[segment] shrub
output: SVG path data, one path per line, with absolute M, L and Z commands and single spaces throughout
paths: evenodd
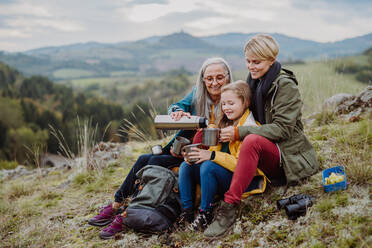
M 327 110 L 325 110 L 315 116 L 315 121 L 316 125 L 320 126 L 323 125 L 327 125 L 331 123 L 335 120 L 335 113 Z
M 19 164 L 15 161 L 7 161 L 3 160 L 5 161 L 0 161 L 0 169 L 4 169 L 8 170 L 11 169 L 15 169 L 18 165 Z
M 33 189 L 22 183 L 12 183 L 5 191 L 4 189 L 4 194 L 8 200 L 14 200 L 23 196 L 25 196 L 30 195 Z
M 74 177 L 73 182 L 74 183 L 78 185 L 81 185 L 93 182 L 95 179 L 94 175 L 92 175 L 92 173 L 83 172 L 78 174 Z
M 363 70 L 357 73 L 356 78 L 359 81 L 364 83 L 371 84 L 372 82 L 372 69 L 366 69 L 368 70 Z
M 351 61 L 343 61 L 335 65 L 335 71 L 339 73 L 345 73 L 349 74 L 356 73 L 360 71 L 362 67 L 361 66 L 356 64 L 355 62 Z

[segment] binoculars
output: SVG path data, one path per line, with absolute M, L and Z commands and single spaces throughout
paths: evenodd
M 277 204 L 278 210 L 284 208 L 288 217 L 288 219 L 293 220 L 297 219 L 300 216 L 305 216 L 307 209 L 307 208 L 312 206 L 314 201 L 314 198 L 308 195 L 304 194 L 297 194 L 297 195 L 290 196 L 292 197 L 282 199 L 277 201 Z

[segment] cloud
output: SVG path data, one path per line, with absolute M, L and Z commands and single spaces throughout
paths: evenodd
M 258 2 L 237 0 L 232 4 L 228 2 L 221 0 L 215 0 L 217 1 L 210 0 L 201 1 L 203 8 L 214 12 L 224 16 L 234 17 L 236 19 L 241 19 L 241 18 L 245 19 L 263 21 L 269 21 L 273 19 L 275 11 L 275 9 L 279 7 L 288 2 L 287 0 L 277 1 L 261 0 L 259 5 Z
M 166 0 L 133 0 L 128 3 L 135 5 L 142 4 L 166 4 L 170 1 Z
M 24 38 L 32 36 L 30 34 L 23 31 L 22 31 L 15 29 L 4 29 L 0 28 L 0 38 L 12 37 L 19 38 Z
M 5 48 L 3 47 L 7 48 L 8 51 L 17 50 L 19 49 L 19 45 L 13 42 L 1 42 L 0 40 L 0 47 Z
M 222 26 L 220 25 L 227 24 L 232 22 L 234 21 L 230 18 L 220 17 L 209 17 L 205 18 L 190 22 L 184 25 L 187 27 L 199 29 L 207 29 Z
M 339 40 L 372 32 L 372 2 L 368 0 L 339 0 L 335 1 L 321 0 L 236 0 L 232 1 L 220 0 L 93 0 L 86 1 L 66 0 L 61 1 L 39 0 L 0 0 L 0 43 L 14 45 L 1 47 L 1 49 L 13 49 L 18 46 L 18 50 L 27 49 L 49 45 L 58 45 L 70 43 L 93 41 L 104 42 L 115 42 L 141 39 L 155 35 L 165 35 L 182 30 L 197 36 L 234 32 L 251 33 L 249 32 L 281 33 L 300 38 L 326 42 Z
M 54 29 L 58 31 L 69 32 L 74 32 L 83 30 L 83 26 L 79 24 L 72 21 L 66 20 L 60 20 L 41 18 L 27 18 L 21 17 L 19 18 L 11 19 L 5 22 L 7 23 L 9 27 L 21 28 L 25 30 L 30 30 L 34 29 L 37 30 L 41 30 L 44 28 L 50 28 Z
M 146 22 L 154 20 L 172 13 L 184 13 L 192 11 L 197 9 L 196 1 L 192 0 L 186 1 L 175 0 L 171 0 L 165 4 L 154 3 L 134 5 L 131 9 L 124 8 L 120 9 L 121 13 L 125 14 L 130 21 L 137 22 Z
M 0 14 L 3 15 L 8 16 L 21 15 L 25 15 L 43 17 L 50 17 L 52 16 L 50 12 L 45 6 L 23 2 L 19 2 L 15 3 L 5 4 L 0 4 Z

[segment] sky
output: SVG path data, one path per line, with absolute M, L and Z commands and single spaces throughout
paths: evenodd
M 14 52 L 49 46 L 55 46 L 92 41 L 106 43 L 114 43 L 124 41 L 132 41 L 158 35 L 165 35 L 182 31 L 189 33 L 195 36 L 204 36 L 234 32 L 249 33 L 253 32 L 272 33 L 279 33 L 294 37 L 322 42 L 332 42 L 367 34 L 372 32 L 372 0 L 220 0 L 0 0 L 0 50 Z

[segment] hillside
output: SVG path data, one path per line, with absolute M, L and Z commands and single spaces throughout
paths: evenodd
M 127 143 L 118 161 L 110 164 L 102 164 L 101 170 L 88 170 L 79 163 L 72 163 L 72 168 L 65 168 L 45 173 L 45 169 L 35 170 L 34 174 L 11 179 L 0 180 L 0 227 L 1 247 L 179 247 L 308 247 L 312 248 L 327 247 L 369 247 L 372 243 L 372 213 L 370 193 L 372 174 L 370 163 L 372 158 L 371 111 L 361 116 L 358 121 L 352 122 L 335 114 L 328 115 L 325 111 L 305 126 L 305 130 L 316 150 L 322 169 L 340 165 L 345 165 L 348 183 L 347 190 L 331 193 L 325 193 L 322 186 L 322 176 L 320 172 L 292 187 L 269 187 L 264 194 L 248 197 L 242 204 L 242 215 L 232 231 L 226 237 L 210 241 L 205 240 L 200 232 L 193 232 L 178 230 L 169 235 L 141 235 L 130 230 L 112 240 L 103 241 L 98 236 L 100 229 L 87 224 L 87 220 L 96 214 L 98 208 L 107 202 L 122 182 L 138 155 L 148 152 L 150 146 L 156 144 L 165 144 L 170 138 L 143 143 L 133 142 Z M 277 211 L 276 201 L 299 193 L 308 194 L 315 198 L 314 205 L 307 209 L 306 215 L 295 220 L 288 220 L 284 211 Z M 101 144 L 97 147 L 105 146 Z
M 0 60 L 14 66 L 26 75 L 41 74 L 56 79 L 90 78 L 95 77 L 114 77 L 119 74 L 151 75 L 155 73 L 182 68 L 195 73 L 199 68 L 199 64 L 208 57 L 222 56 L 230 63 L 234 70 L 244 69 L 243 45 L 254 33 L 232 33 L 203 37 L 195 37 L 183 32 L 162 36 L 157 36 L 133 42 L 122 42 L 110 44 L 93 42 L 74 44 L 56 47 L 46 47 L 32 50 L 21 53 L 14 53 L 0 52 Z M 280 34 L 272 34 L 278 41 L 281 47 L 279 61 L 298 60 L 312 60 L 322 58 L 330 58 L 358 54 L 372 46 L 372 33 L 362 36 L 331 43 L 323 43 L 295 38 Z
M 64 145 L 68 145 L 71 152 L 76 153 L 77 149 L 76 145 L 72 145 L 77 141 L 76 133 L 79 125 L 78 121 L 84 122 L 90 120 L 92 126 L 96 126 L 96 136 L 106 140 L 114 139 L 121 140 L 110 135 L 110 132 L 116 132 L 120 120 L 125 117 L 124 109 L 120 106 L 112 102 L 96 97 L 90 97 L 82 93 L 74 93 L 71 88 L 61 85 L 57 85 L 45 77 L 39 76 L 25 77 L 15 69 L 5 64 L 0 62 L 0 168 L 7 165 L 8 161 L 14 161 L 9 163 L 33 164 L 33 160 L 29 158 L 30 152 L 38 148 L 40 153 L 48 151 L 56 154 L 60 147 L 57 140 L 49 131 L 51 126 L 63 134 Z M 108 129 L 107 137 L 103 137 L 105 128 L 110 122 L 115 124 Z
M 293 187 L 269 187 L 265 194 L 251 197 L 244 201 L 241 220 L 234 226 L 234 232 L 223 238 L 208 242 L 197 232 L 178 231 L 169 236 L 143 236 L 130 231 L 124 235 L 119 235 L 116 240 L 103 241 L 98 238 L 99 229 L 88 225 L 87 220 L 95 214 L 100 206 L 110 199 L 139 155 L 148 152 L 151 145 L 166 143 L 170 138 L 150 140 L 154 131 L 151 127 L 152 120 L 150 114 L 153 110 L 145 101 L 148 96 L 154 96 L 154 106 L 164 111 L 169 96 L 179 99 L 192 86 L 193 76 L 182 70 L 173 71 L 156 77 L 134 77 L 129 81 L 120 82 L 115 79 L 107 79 L 96 83 L 86 82 L 86 88 L 80 89 L 83 94 L 39 76 L 27 77 L 10 66 L 0 63 L 0 129 L 0 146 L 2 155 L 10 149 L 4 149 L 4 141 L 8 143 L 8 137 L 15 137 L 12 150 L 24 149 L 25 142 L 39 137 L 42 141 L 49 137 L 45 134 L 48 124 L 56 120 L 73 136 L 80 130 L 80 134 L 72 144 L 79 151 L 77 160 L 60 158 L 67 165 L 60 168 L 40 168 L 13 178 L 0 178 L 0 247 L 276 247 L 368 247 L 372 245 L 370 188 L 372 179 L 371 162 L 372 158 L 371 113 L 359 113 L 357 108 L 352 107 L 346 112 L 353 111 L 355 115 L 342 117 L 335 113 L 326 111 L 322 104 L 324 100 L 338 93 L 356 94 L 368 85 L 356 80 L 357 71 L 369 71 L 371 50 L 367 50 L 363 55 L 335 60 L 321 61 L 285 66 L 295 72 L 304 102 L 305 131 L 315 148 L 322 169 L 344 164 L 349 184 L 347 190 L 331 194 L 323 192 L 321 172 Z M 130 119 L 137 127 L 147 131 L 143 142 L 130 142 L 119 145 L 125 147 L 119 155 L 96 148 L 84 154 L 84 136 L 74 120 L 76 111 L 104 120 L 115 119 L 114 110 L 119 105 L 96 96 L 103 96 L 102 91 L 106 98 L 120 102 L 120 106 L 128 107 L 130 111 L 122 114 L 127 117 L 138 116 L 138 119 Z M 295 221 L 288 220 L 284 212 L 276 210 L 276 200 L 299 193 L 311 194 L 316 200 L 305 216 Z M 235 79 L 245 79 L 247 71 L 233 72 Z M 85 138 L 90 139 L 88 150 L 101 138 L 91 139 L 91 130 L 88 125 L 90 132 Z M 99 153 L 102 160 L 97 162 L 89 156 Z M 118 160 L 112 163 L 107 162 L 108 155 Z M 117 138 L 117 131 L 111 130 L 110 135 Z M 81 86 L 83 78 L 75 83 Z M 139 109 L 131 104 L 140 103 Z M 36 151 L 33 159 L 38 162 Z M 110 142 L 102 147 L 111 147 Z M 104 114 L 105 110 L 114 115 Z M 146 113 L 141 120 L 141 113 Z M 5 163 L 0 160 L 0 167 Z M 18 167 L 22 171 L 29 170 Z
M 147 101 L 148 98 L 159 107 L 164 109 L 174 100 L 181 99 L 188 90 L 195 84 L 196 74 L 191 75 L 183 70 L 176 70 L 163 74 L 158 74 L 155 76 L 119 76 L 115 78 L 89 78 L 69 80 L 59 82 L 63 84 L 69 85 L 78 92 L 83 92 L 87 94 L 99 96 L 116 101 L 123 106 L 129 104 L 133 99 Z M 356 79 L 357 72 L 353 71 L 349 73 L 338 71 L 334 68 L 346 68 L 350 61 L 354 61 L 352 65 L 363 61 L 367 63 L 360 66 L 364 68 L 368 63 L 368 56 L 360 55 L 361 56 L 349 57 L 336 60 L 316 61 L 303 63 L 283 65 L 283 67 L 292 70 L 296 75 L 299 80 L 299 84 L 300 90 L 305 102 L 304 111 L 305 117 L 313 112 L 322 110 L 318 103 L 323 101 L 330 96 L 342 92 L 356 93 L 365 87 L 368 82 L 364 83 L 360 82 Z M 233 71 L 233 80 L 245 80 L 248 73 L 246 69 Z M 323 90 L 314 95 L 313 88 L 317 89 L 322 88 Z M 368 78 L 372 81 L 372 76 Z M 161 88 L 161 92 L 156 90 Z M 181 86 L 183 85 L 183 91 Z

